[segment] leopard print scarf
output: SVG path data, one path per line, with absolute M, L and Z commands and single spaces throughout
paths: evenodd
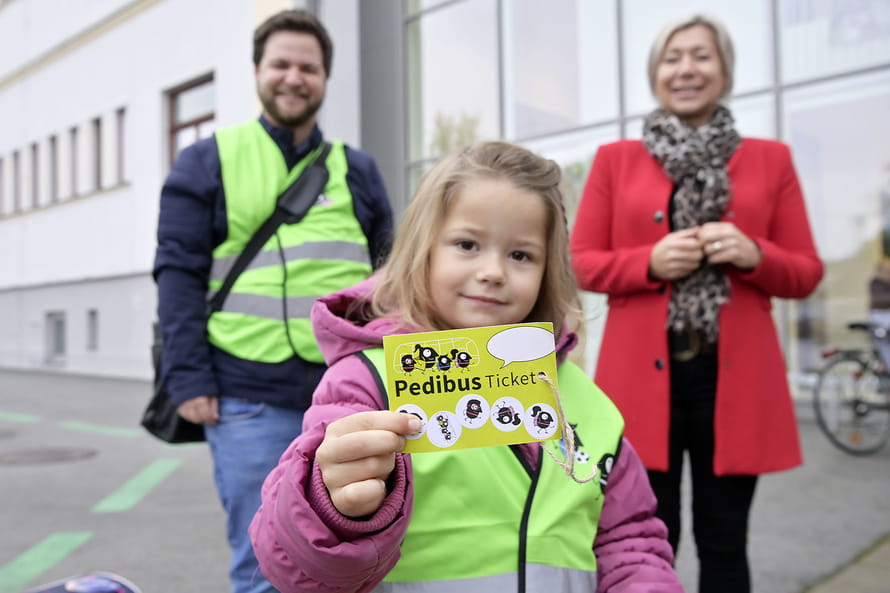
M 726 107 L 718 106 L 710 121 L 699 128 L 693 128 L 683 122 L 676 116 L 660 108 L 649 114 L 644 121 L 643 142 L 649 152 L 656 158 L 675 185 L 672 208 L 672 230 L 681 230 L 721 219 L 728 205 L 731 195 L 727 170 L 727 162 L 742 141 L 735 129 L 732 115 Z M 720 306 L 729 299 L 729 282 L 721 266 L 709 265 L 705 263 L 690 275 L 674 282 L 666 326 L 679 331 L 687 324 L 703 332 L 711 342 L 716 342 L 718 333 L 718 315 Z

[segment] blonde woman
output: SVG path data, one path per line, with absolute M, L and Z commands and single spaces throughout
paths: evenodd
M 734 53 L 726 27 L 713 18 L 697 15 L 671 22 L 660 31 L 651 48 L 648 71 L 651 89 L 660 106 L 645 118 L 643 141 L 623 141 L 599 147 L 586 184 L 571 238 L 573 266 L 582 289 L 608 294 L 609 311 L 594 380 L 613 398 L 627 421 L 627 434 L 640 453 L 658 500 L 658 515 L 666 522 L 674 549 L 680 538 L 680 486 L 684 456 L 688 454 L 693 484 L 692 518 L 700 567 L 699 592 L 747 593 L 750 589 L 747 543 L 748 518 L 758 474 L 792 468 L 802 462 L 797 426 L 786 377 L 786 367 L 771 315 L 771 297 L 805 298 L 822 278 L 823 265 L 815 249 L 801 192 L 787 145 L 738 135 L 731 112 L 723 103 L 732 90 Z

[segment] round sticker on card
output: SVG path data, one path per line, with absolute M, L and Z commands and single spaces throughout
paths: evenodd
M 428 440 L 438 447 L 445 448 L 452 446 L 459 440 L 462 430 L 462 426 L 460 421 L 456 414 L 443 410 L 433 414 L 427 427 Z
M 530 436 L 537 439 L 546 439 L 553 436 L 558 428 L 557 415 L 555 411 L 550 405 L 543 403 L 536 403 L 528 408 L 525 413 L 524 424 L 526 429 Z
M 477 394 L 468 394 L 461 398 L 458 402 L 456 409 L 456 413 L 464 427 L 472 429 L 477 429 L 483 426 L 488 420 L 490 413 L 490 406 L 485 398 Z
M 405 436 L 406 439 L 414 440 L 423 436 L 427 429 L 427 424 L 428 420 L 423 409 L 416 405 L 412 404 L 405 404 L 397 408 L 396 412 L 403 413 L 412 414 L 418 417 L 422 423 L 422 428 L 419 433 Z
M 521 403 L 516 398 L 508 397 L 501 397 L 491 406 L 491 420 L 495 427 L 504 432 L 511 432 L 516 430 L 519 426 L 523 424 L 523 415 L 524 409 Z

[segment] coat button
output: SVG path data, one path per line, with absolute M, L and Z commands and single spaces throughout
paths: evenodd
M 661 359 L 656 359 L 655 364 L 655 368 L 658 370 L 662 370 L 664 367 L 664 361 Z
M 653 218 L 654 222 L 659 223 L 663 221 L 664 219 L 664 212 L 659 210 L 654 213 Z
M 729 218 L 734 218 L 735 216 L 735 212 L 731 210 L 726 213 L 726 217 Z

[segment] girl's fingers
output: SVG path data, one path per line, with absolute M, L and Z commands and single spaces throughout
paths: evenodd
M 332 436 L 339 436 L 351 433 L 372 430 L 386 430 L 401 435 L 409 435 L 420 431 L 421 427 L 419 418 L 410 414 L 403 414 L 386 410 L 359 412 L 337 420 L 328 426 L 326 434 Z
M 386 485 L 383 479 L 369 479 L 358 482 L 354 482 L 331 491 L 331 501 L 340 513 L 348 517 L 357 518 L 372 514 L 380 508 L 386 496 Z
M 341 436 L 330 438 L 326 435 L 322 449 L 321 445 L 316 455 L 329 463 L 344 463 L 369 457 L 394 453 L 404 448 L 405 439 L 400 435 L 387 430 L 368 430 L 361 432 L 348 433 Z
M 351 483 L 372 479 L 386 479 L 395 467 L 395 453 L 391 454 L 364 458 L 344 463 L 327 464 L 319 461 L 319 467 L 323 480 L 328 488 L 344 487 Z

